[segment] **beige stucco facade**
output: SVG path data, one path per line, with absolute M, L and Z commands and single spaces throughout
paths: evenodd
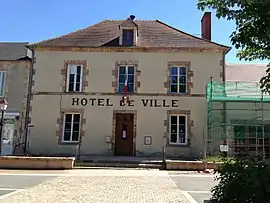
M 82 116 L 80 134 L 81 138 L 80 155 L 114 155 L 115 112 L 130 112 L 134 114 L 134 130 L 133 139 L 134 155 L 139 156 L 153 155 L 158 157 L 162 152 L 162 147 L 166 146 L 166 156 L 183 157 L 197 157 L 203 155 L 204 145 L 204 137 L 207 133 L 207 106 L 205 96 L 205 86 L 211 76 L 217 81 L 221 81 L 223 53 L 219 52 L 130 52 L 101 52 L 57 51 L 36 50 L 35 55 L 36 59 L 34 67 L 35 68 L 33 94 L 31 105 L 31 119 L 33 126 L 29 138 L 29 154 L 51 154 L 74 155 L 78 144 L 69 144 L 60 142 L 63 121 L 62 114 L 66 112 L 80 112 Z M 116 66 L 123 63 L 136 65 L 136 93 L 129 96 L 132 101 L 132 106 L 121 106 L 120 102 L 122 95 L 115 92 L 116 86 L 115 82 L 117 76 L 115 72 Z M 172 95 L 168 93 L 169 73 L 168 64 L 188 64 L 189 72 L 189 94 L 183 95 Z M 188 119 L 188 145 L 169 145 L 168 140 L 168 117 L 169 113 L 186 114 Z M 64 92 L 65 80 L 65 65 L 66 61 L 81 61 L 85 62 L 83 93 L 72 93 Z M 145 136 L 151 136 L 151 145 L 145 145 Z
M 2 145 L 3 149 L 2 152 L 3 154 L 8 153 L 8 155 L 13 154 L 19 154 L 23 153 L 24 143 L 25 123 L 26 105 L 27 101 L 28 85 L 29 78 L 30 60 L 19 60 L 17 61 L 0 61 L 0 71 L 6 73 L 5 85 L 5 93 L 0 96 L 1 99 L 5 99 L 8 103 L 8 107 L 4 115 L 5 122 L 4 123 L 3 137 L 8 136 L 12 136 L 10 138 L 13 142 L 12 152 L 6 152 L 5 149 L 6 145 Z

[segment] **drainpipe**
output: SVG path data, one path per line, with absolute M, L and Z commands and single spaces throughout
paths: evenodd
M 26 108 L 25 115 L 25 123 L 24 130 L 25 128 L 24 141 L 24 154 L 26 155 L 28 151 L 28 146 L 29 126 L 29 113 L 31 102 L 32 90 L 33 78 L 33 74 L 35 59 L 35 53 L 34 49 L 28 46 L 25 46 L 32 51 L 31 61 L 29 73 L 28 87 L 27 96 Z
M 223 138 L 223 143 L 224 145 L 228 145 L 227 136 L 227 130 L 226 126 L 227 120 L 227 114 L 226 110 L 227 108 L 227 104 L 224 100 L 222 107 L 223 105 L 222 112 L 223 110 L 222 118 L 223 116 L 222 122 L 223 120 L 223 125 L 222 127 L 223 131 L 222 133 L 224 137 Z M 224 87 L 223 93 L 225 96 L 226 92 L 226 69 L 225 58 L 226 52 L 223 52 L 223 56 L 222 61 L 223 59 L 222 70 L 222 80 Z M 229 152 L 224 152 L 223 155 L 225 157 L 227 157 L 227 153 Z
M 166 162 L 166 143 L 165 143 L 162 149 L 162 167 L 165 171 L 167 169 Z
M 222 58 L 223 62 L 222 67 L 222 80 L 225 84 L 226 80 L 226 67 L 225 60 L 226 52 L 223 52 L 223 57 Z

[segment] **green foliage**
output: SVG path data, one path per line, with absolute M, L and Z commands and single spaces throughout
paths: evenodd
M 215 156 L 210 156 L 203 158 L 202 161 L 207 162 L 212 162 L 214 163 L 223 162 L 221 163 L 225 162 L 232 161 L 235 159 L 233 157 L 229 157 Z
M 236 25 L 235 29 L 230 36 L 232 44 L 238 49 L 240 50 L 237 55 L 241 59 L 249 61 L 257 59 L 262 60 L 270 61 L 270 0 L 198 0 L 197 8 L 201 10 L 208 8 L 215 10 L 217 18 L 224 18 L 228 20 L 234 20 Z M 265 77 L 261 81 L 261 88 L 265 91 L 270 93 L 270 70 L 267 70 Z
M 215 203 L 270 203 L 270 165 L 268 162 L 251 160 L 235 160 L 233 161 L 229 161 L 223 164 L 219 171 L 218 170 L 219 174 L 216 179 L 220 182 L 212 190 L 212 202 Z
M 260 86 L 264 93 L 265 92 L 270 94 L 270 63 L 268 66 L 268 70 L 267 68 L 266 73 L 261 79 L 260 82 Z

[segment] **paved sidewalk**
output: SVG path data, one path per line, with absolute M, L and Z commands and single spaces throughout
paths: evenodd
M 150 170 L 116 170 L 100 169 L 96 170 L 78 170 L 66 172 L 55 178 L 33 187 L 21 191 L 4 199 L 0 200 L 1 203 L 16 203 L 20 202 L 25 203 L 74 203 L 78 202 L 83 203 L 100 203 L 154 203 L 189 203 L 189 201 L 185 198 L 180 189 L 177 188 L 175 184 L 166 171 Z

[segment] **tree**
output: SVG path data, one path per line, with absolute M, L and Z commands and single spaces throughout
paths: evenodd
M 215 10 L 217 18 L 223 18 L 229 20 L 234 20 L 236 24 L 236 30 L 231 33 L 230 37 L 231 41 L 235 48 L 240 50 L 236 55 L 242 60 L 251 61 L 256 59 L 270 61 L 270 0 L 198 0 L 197 8 L 201 10 L 208 8 Z M 262 77 L 260 81 L 262 90 L 266 92 L 270 93 L 270 63 L 264 77 Z
M 234 202 L 239 203 L 270 203 L 270 189 L 269 185 L 270 177 L 269 169 L 270 171 L 270 166 L 269 162 L 255 160 L 249 159 L 251 160 L 233 160 L 224 163 L 218 172 L 220 174 L 215 178 L 220 182 L 211 189 L 212 195 L 211 202 L 216 203 L 230 203 Z

